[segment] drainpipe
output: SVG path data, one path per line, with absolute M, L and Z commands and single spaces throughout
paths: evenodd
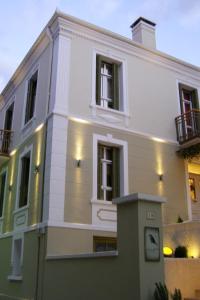
M 49 113 L 50 100 L 51 92 L 52 70 L 53 62 L 53 54 L 54 42 L 51 30 L 49 26 L 48 26 L 46 30 L 46 33 L 49 39 L 50 43 L 50 55 L 49 66 L 50 72 L 49 76 L 48 89 L 48 99 L 46 109 L 45 131 L 44 142 L 44 157 L 43 164 L 42 185 L 42 190 L 40 218 L 40 223 L 42 223 L 43 222 L 44 192 L 45 167 L 46 163 L 46 151 L 47 135 L 47 131 L 48 119 L 47 117 Z M 41 255 L 44 255 L 46 247 L 46 243 L 45 234 L 46 231 L 44 226 L 43 228 L 39 229 L 38 232 L 38 241 L 37 262 L 36 279 L 35 296 L 35 300 L 39 300 L 39 294 L 38 296 L 39 288 L 39 282 L 41 285 L 42 289 L 41 290 L 42 295 L 43 293 L 43 284 L 40 283 L 44 281 L 43 280 L 44 268 L 44 262 L 43 265 L 43 269 L 42 267 L 41 272 L 40 271 L 40 260 L 41 250 L 43 250 Z M 42 275 L 40 277 L 39 275 L 39 271 Z M 42 237 L 44 237 L 43 241 L 41 241 Z M 44 298 L 42 296 L 40 299 Z

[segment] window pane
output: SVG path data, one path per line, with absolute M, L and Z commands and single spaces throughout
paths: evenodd
M 113 95 L 112 82 L 112 78 L 107 78 L 107 98 L 109 99 L 113 99 Z

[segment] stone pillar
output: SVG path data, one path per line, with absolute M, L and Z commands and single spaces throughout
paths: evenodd
M 118 242 L 119 258 L 121 267 L 122 285 L 126 285 L 129 291 L 126 298 L 126 294 L 124 299 L 129 299 L 146 300 L 154 300 L 153 295 L 155 288 L 155 282 L 164 282 L 164 261 L 162 253 L 163 241 L 161 208 L 161 204 L 166 200 L 161 197 L 137 193 L 112 200 L 114 204 L 117 204 L 118 218 Z

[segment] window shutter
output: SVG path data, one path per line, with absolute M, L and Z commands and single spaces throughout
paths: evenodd
M 198 94 L 196 89 L 195 88 L 192 92 L 192 105 L 194 109 L 199 109 L 199 107 Z
M 103 156 L 103 147 L 102 145 L 98 145 L 98 158 L 97 175 L 97 199 L 103 199 L 103 190 L 101 189 L 102 183 L 102 166 L 101 159 Z
M 117 110 L 119 110 L 119 65 L 115 63 L 113 65 L 113 82 L 112 80 L 113 88 L 113 108 Z
M 118 148 L 113 148 L 113 152 L 112 169 L 113 178 L 112 187 L 112 195 L 113 193 L 112 197 L 115 198 L 120 196 L 120 149 Z
M 183 89 L 181 84 L 179 82 L 179 91 L 180 103 L 181 113 L 182 115 L 184 111 L 183 106 L 183 100 L 182 89 Z
M 99 105 L 101 104 L 101 64 L 102 60 L 100 56 L 98 54 L 96 57 L 96 104 Z

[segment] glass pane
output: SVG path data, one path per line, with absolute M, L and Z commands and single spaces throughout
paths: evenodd
M 112 74 L 112 68 L 113 70 L 112 64 L 110 64 L 106 63 L 107 74 L 111 76 Z
M 113 95 L 112 84 L 112 78 L 107 78 L 107 98 L 109 99 L 113 99 Z
M 107 187 L 112 187 L 112 164 L 110 163 L 111 164 L 107 164 Z
M 108 160 L 112 161 L 112 148 L 106 147 L 106 160 Z
M 184 100 L 192 101 L 190 100 L 192 100 L 191 93 L 190 91 L 183 90 L 183 96 Z
M 112 190 L 110 191 L 106 191 L 106 200 L 108 201 L 112 201 L 112 197 L 113 199 L 112 194 Z

